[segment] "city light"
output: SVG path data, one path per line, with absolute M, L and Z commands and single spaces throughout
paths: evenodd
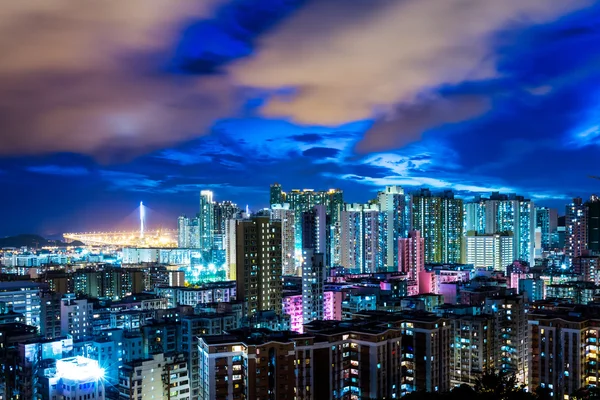
M 56 371 L 57 377 L 81 381 L 100 380 L 104 378 L 105 374 L 105 370 L 99 367 L 98 361 L 80 356 L 56 361 Z

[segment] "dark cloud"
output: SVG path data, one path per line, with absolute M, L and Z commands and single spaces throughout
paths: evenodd
M 291 136 L 291 139 L 298 142 L 310 144 L 318 143 L 322 141 L 322 135 L 314 133 L 308 133 L 304 134 Z
M 488 98 L 481 96 L 464 95 L 460 96 L 439 97 L 409 106 L 398 107 L 393 116 L 376 121 L 366 133 L 363 139 L 357 144 L 356 149 L 359 153 L 367 153 L 400 148 L 419 139 L 422 134 L 429 129 L 441 127 L 446 124 L 461 122 L 483 114 L 491 108 L 491 102 Z
M 316 158 L 332 158 L 337 156 L 341 151 L 338 149 L 322 147 L 313 147 L 302 152 L 304 156 Z

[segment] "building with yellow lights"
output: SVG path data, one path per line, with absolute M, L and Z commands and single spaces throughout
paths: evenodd
M 581 388 L 589 385 L 596 386 L 600 379 L 598 344 L 600 340 L 600 318 L 597 318 L 597 311 L 584 314 L 566 311 L 560 312 L 552 312 L 534 311 L 529 316 L 529 324 L 531 339 L 530 354 L 529 383 L 530 391 L 540 386 L 549 389 L 554 399 L 569 399 L 571 394 Z

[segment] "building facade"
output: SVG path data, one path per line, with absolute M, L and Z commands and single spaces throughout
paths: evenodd
M 462 200 L 454 198 L 454 194 L 449 190 L 439 195 L 434 195 L 426 188 L 412 195 L 412 228 L 420 231 L 424 239 L 425 251 L 425 263 L 460 263 L 462 259 L 463 223 L 464 217 Z
M 383 191 L 378 193 L 377 202 L 381 213 L 385 223 L 382 229 L 382 241 L 385 242 L 386 253 L 382 255 L 383 259 L 381 264 L 389 270 L 395 270 L 398 265 L 398 249 L 399 239 L 408 237 L 409 232 L 411 229 L 411 196 L 405 193 L 404 189 L 399 186 L 387 186 Z
M 586 254 L 588 242 L 588 221 L 587 208 L 581 198 L 574 198 L 572 202 L 566 206 L 565 221 L 565 253 L 569 265 L 572 265 L 572 259 Z
M 281 314 L 282 308 L 282 244 L 281 221 L 271 221 L 268 216 L 260 216 L 249 219 L 236 221 L 236 267 L 237 299 L 246 303 L 247 310 L 246 315 L 251 316 L 259 311 L 273 310 L 277 315 Z
M 514 241 L 511 233 L 483 235 L 469 233 L 465 238 L 465 260 L 467 264 L 471 264 L 477 268 L 491 268 L 498 271 L 506 271 L 506 267 L 512 264 L 514 253 L 513 249 Z
M 425 251 L 424 247 L 425 243 L 419 231 L 410 231 L 407 238 L 402 238 L 398 239 L 398 271 L 405 273 L 408 280 L 416 282 L 417 287 L 418 285 L 419 275 L 424 269 L 425 261 L 424 259 Z
M 311 249 L 306 249 L 304 252 L 302 268 L 302 295 L 303 323 L 306 324 L 314 320 L 322 320 L 324 316 L 324 284 L 326 276 L 326 270 L 324 262 L 324 254 L 315 252 Z
M 295 214 L 293 210 L 291 210 L 289 204 L 285 203 L 286 204 L 273 204 L 271 211 L 271 219 L 274 221 L 281 221 L 282 241 L 282 253 L 283 271 L 284 275 L 299 275 L 299 271 L 297 271 L 296 266 L 295 241 Z

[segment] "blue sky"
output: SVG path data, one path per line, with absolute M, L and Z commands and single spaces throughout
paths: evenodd
M 0 180 L 3 190 L 0 212 L 0 235 L 32 232 L 51 235 L 63 232 L 124 227 L 140 200 L 155 211 L 152 224 L 173 225 L 178 213 L 196 213 L 199 190 L 213 189 L 218 200 L 231 200 L 255 208 L 267 206 L 269 184 L 279 182 L 286 188 L 343 188 L 347 202 L 367 201 L 387 184 L 455 190 L 464 197 L 498 191 L 526 194 L 537 203 L 562 209 L 569 198 L 599 192 L 600 182 L 587 177 L 600 174 L 600 6 L 590 0 L 549 3 L 543 0 L 400 0 L 393 2 L 385 0 L 245 0 L 183 1 L 168 6 L 157 0 L 116 3 L 99 2 L 87 9 L 76 6 L 77 0 L 66 0 L 37 10 L 26 4 L 17 4 L 2 17 L 19 23 L 0 24 L 0 37 L 22 40 L 0 40 L 0 49 L 14 56 L 0 67 Z M 38 23 L 41 14 L 47 23 Z

